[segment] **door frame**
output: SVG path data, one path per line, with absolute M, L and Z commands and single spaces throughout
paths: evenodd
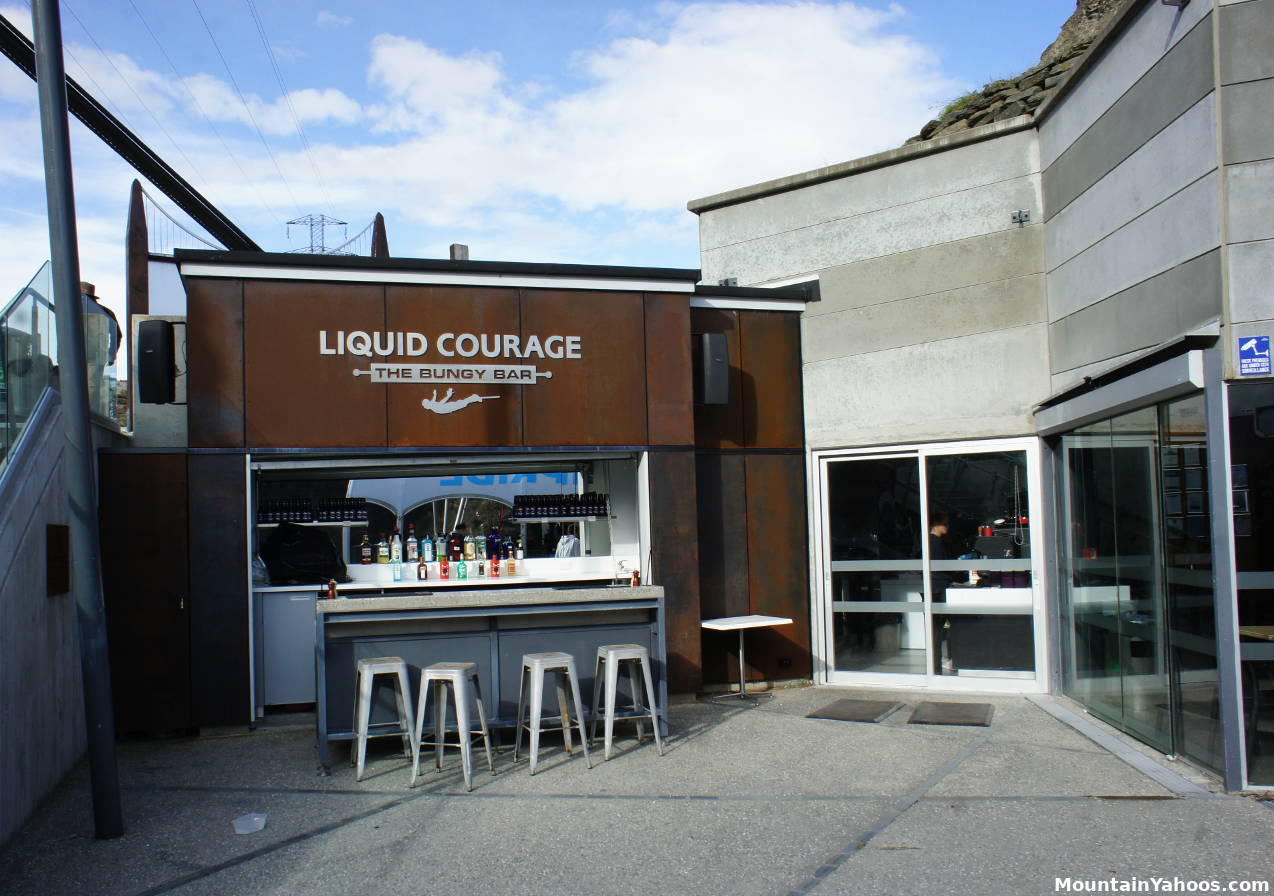
M 957 441 L 864 448 L 812 449 L 807 452 L 810 502 L 810 563 L 813 678 L 819 684 L 979 693 L 1047 693 L 1052 675 L 1048 608 L 1050 604 L 1046 574 L 1046 547 L 1041 439 L 1031 436 L 1011 438 Z M 1028 517 L 1036 523 L 1030 527 L 1032 570 L 1032 619 L 1036 668 L 1033 679 L 964 678 L 935 674 L 931 660 L 933 615 L 927 586 L 930 574 L 927 539 L 922 539 L 922 568 L 926 583 L 926 597 L 922 608 L 926 640 L 926 672 L 922 675 L 835 671 L 832 661 L 832 572 L 828 548 L 830 541 L 827 488 L 829 464 L 840 461 L 915 458 L 919 466 L 921 531 L 928 532 L 927 483 L 925 457 L 1003 451 L 1025 451 L 1027 461 Z

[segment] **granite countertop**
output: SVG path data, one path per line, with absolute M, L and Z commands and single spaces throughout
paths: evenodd
M 664 594 L 663 586 L 604 586 L 593 587 L 545 588 L 438 592 L 405 596 L 376 596 L 349 598 L 325 599 L 316 601 L 316 611 L 321 614 L 358 613 L 372 611 L 396 611 L 430 609 L 480 607 L 506 607 L 545 604 L 581 603 L 599 601 L 649 600 L 662 598 Z

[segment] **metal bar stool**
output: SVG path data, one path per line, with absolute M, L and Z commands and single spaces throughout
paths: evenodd
M 472 662 L 443 662 L 428 666 L 422 672 L 420 682 L 420 700 L 417 710 L 414 734 L 413 766 L 410 784 L 414 786 L 418 775 L 423 725 L 431 688 L 434 702 L 434 726 L 435 766 L 440 769 L 445 745 L 458 746 L 461 752 L 464 781 L 468 791 L 472 791 L 472 744 L 475 736 L 470 723 L 469 708 L 471 702 L 476 706 L 479 728 L 491 774 L 495 775 L 489 732 L 483 705 L 477 664 Z M 454 744 L 445 744 L 446 690 L 449 684 L 455 710 L 458 742 Z
M 609 760 L 612 754 L 614 721 L 631 719 L 635 722 L 639 744 L 644 741 L 641 719 L 650 717 L 659 754 L 664 754 L 657 715 L 657 701 L 653 689 L 648 648 L 633 644 L 618 644 L 598 646 L 595 670 L 590 739 L 595 741 L 599 700 L 604 689 L 604 759 Z M 627 663 L 632 699 L 632 711 L 616 715 L 617 682 L 621 663 Z M 647 708 L 642 707 L 638 678 L 639 665 L 646 692 Z M 605 673 L 604 686 L 602 676 L 603 668 Z
M 402 735 L 405 756 L 413 756 L 414 744 L 411 728 L 411 695 L 405 660 L 399 657 L 362 658 L 357 661 L 355 690 L 354 723 L 356 742 L 352 762 L 357 762 L 356 780 L 361 781 L 364 771 L 367 742 L 370 737 Z M 370 724 L 373 683 L 377 675 L 393 675 L 397 708 L 399 717 L 397 722 Z M 370 731 L 392 724 L 394 729 L 385 731 Z
M 574 660 L 569 653 L 555 652 L 524 654 L 522 661 L 514 754 L 515 762 L 521 745 L 522 731 L 526 726 L 530 734 L 530 774 L 534 774 L 537 768 L 539 740 L 541 730 L 544 674 L 551 671 L 555 672 L 560 725 L 550 726 L 549 730 L 563 731 L 566 753 L 573 755 L 570 708 L 566 688 L 568 682 L 573 699 L 579 735 L 587 767 L 592 768 L 584 725 L 584 717 Z M 530 697 L 530 723 L 525 725 L 523 720 L 529 679 Z

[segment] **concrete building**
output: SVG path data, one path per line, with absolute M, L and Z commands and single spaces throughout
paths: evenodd
M 1274 211 L 1274 0 L 1128 0 L 1037 111 L 861 159 L 697 200 L 704 281 L 759 286 L 818 280 L 821 298 L 802 315 L 803 372 L 811 509 L 811 601 L 816 680 L 980 691 L 1063 691 L 1146 742 L 1220 772 L 1229 786 L 1274 784 L 1269 716 L 1260 699 L 1274 655 L 1274 573 L 1264 571 L 1274 509 L 1270 363 Z

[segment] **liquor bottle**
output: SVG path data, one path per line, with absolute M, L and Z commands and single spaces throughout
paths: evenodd
M 425 537 L 420 540 L 420 557 L 425 562 L 434 562 L 435 558 L 434 545 L 432 538 Z
M 376 546 L 377 552 L 377 563 L 386 564 L 390 562 L 390 551 L 389 544 L 383 532 L 379 541 Z
M 439 577 L 444 580 L 449 579 L 449 560 L 445 553 L 440 556 L 439 563 Z
M 421 558 L 418 562 L 416 575 L 418 581 L 428 581 L 428 565 L 425 559 Z
M 500 538 L 497 527 L 492 526 L 486 539 L 487 545 L 488 558 L 500 558 Z
M 519 536 L 516 540 L 515 552 L 515 556 L 518 561 L 524 560 L 524 549 L 522 540 Z
M 477 560 L 476 575 L 479 579 L 485 576 L 485 561 L 482 559 Z
M 498 553 L 491 555 L 489 562 L 489 576 L 492 578 L 500 578 L 500 559 Z
M 403 579 L 403 564 L 400 560 L 396 560 L 391 563 L 392 569 L 392 578 L 394 582 L 401 582 Z
M 365 565 L 373 563 L 373 550 L 367 530 L 364 531 L 359 550 L 360 562 Z
M 416 563 L 419 559 L 419 542 L 415 534 L 414 528 L 414 524 L 409 524 L 408 536 L 405 543 L 405 559 L 409 564 Z
M 467 579 L 467 565 L 462 556 L 457 565 L 457 579 Z
M 402 543 L 398 528 L 394 527 L 390 543 L 390 560 L 395 563 L 399 563 L 403 560 Z
M 439 561 L 448 556 L 446 548 L 446 542 L 443 536 L 439 536 L 436 540 L 436 546 L 435 556 Z
M 466 560 L 472 561 L 476 559 L 476 548 L 472 535 L 466 534 L 463 540 L 463 546 L 464 556 Z
M 474 538 L 477 556 L 477 559 L 482 560 L 488 559 L 487 538 L 480 533 Z
M 505 545 L 505 571 L 507 576 L 514 576 L 517 572 L 517 564 L 513 540 L 508 540 Z

